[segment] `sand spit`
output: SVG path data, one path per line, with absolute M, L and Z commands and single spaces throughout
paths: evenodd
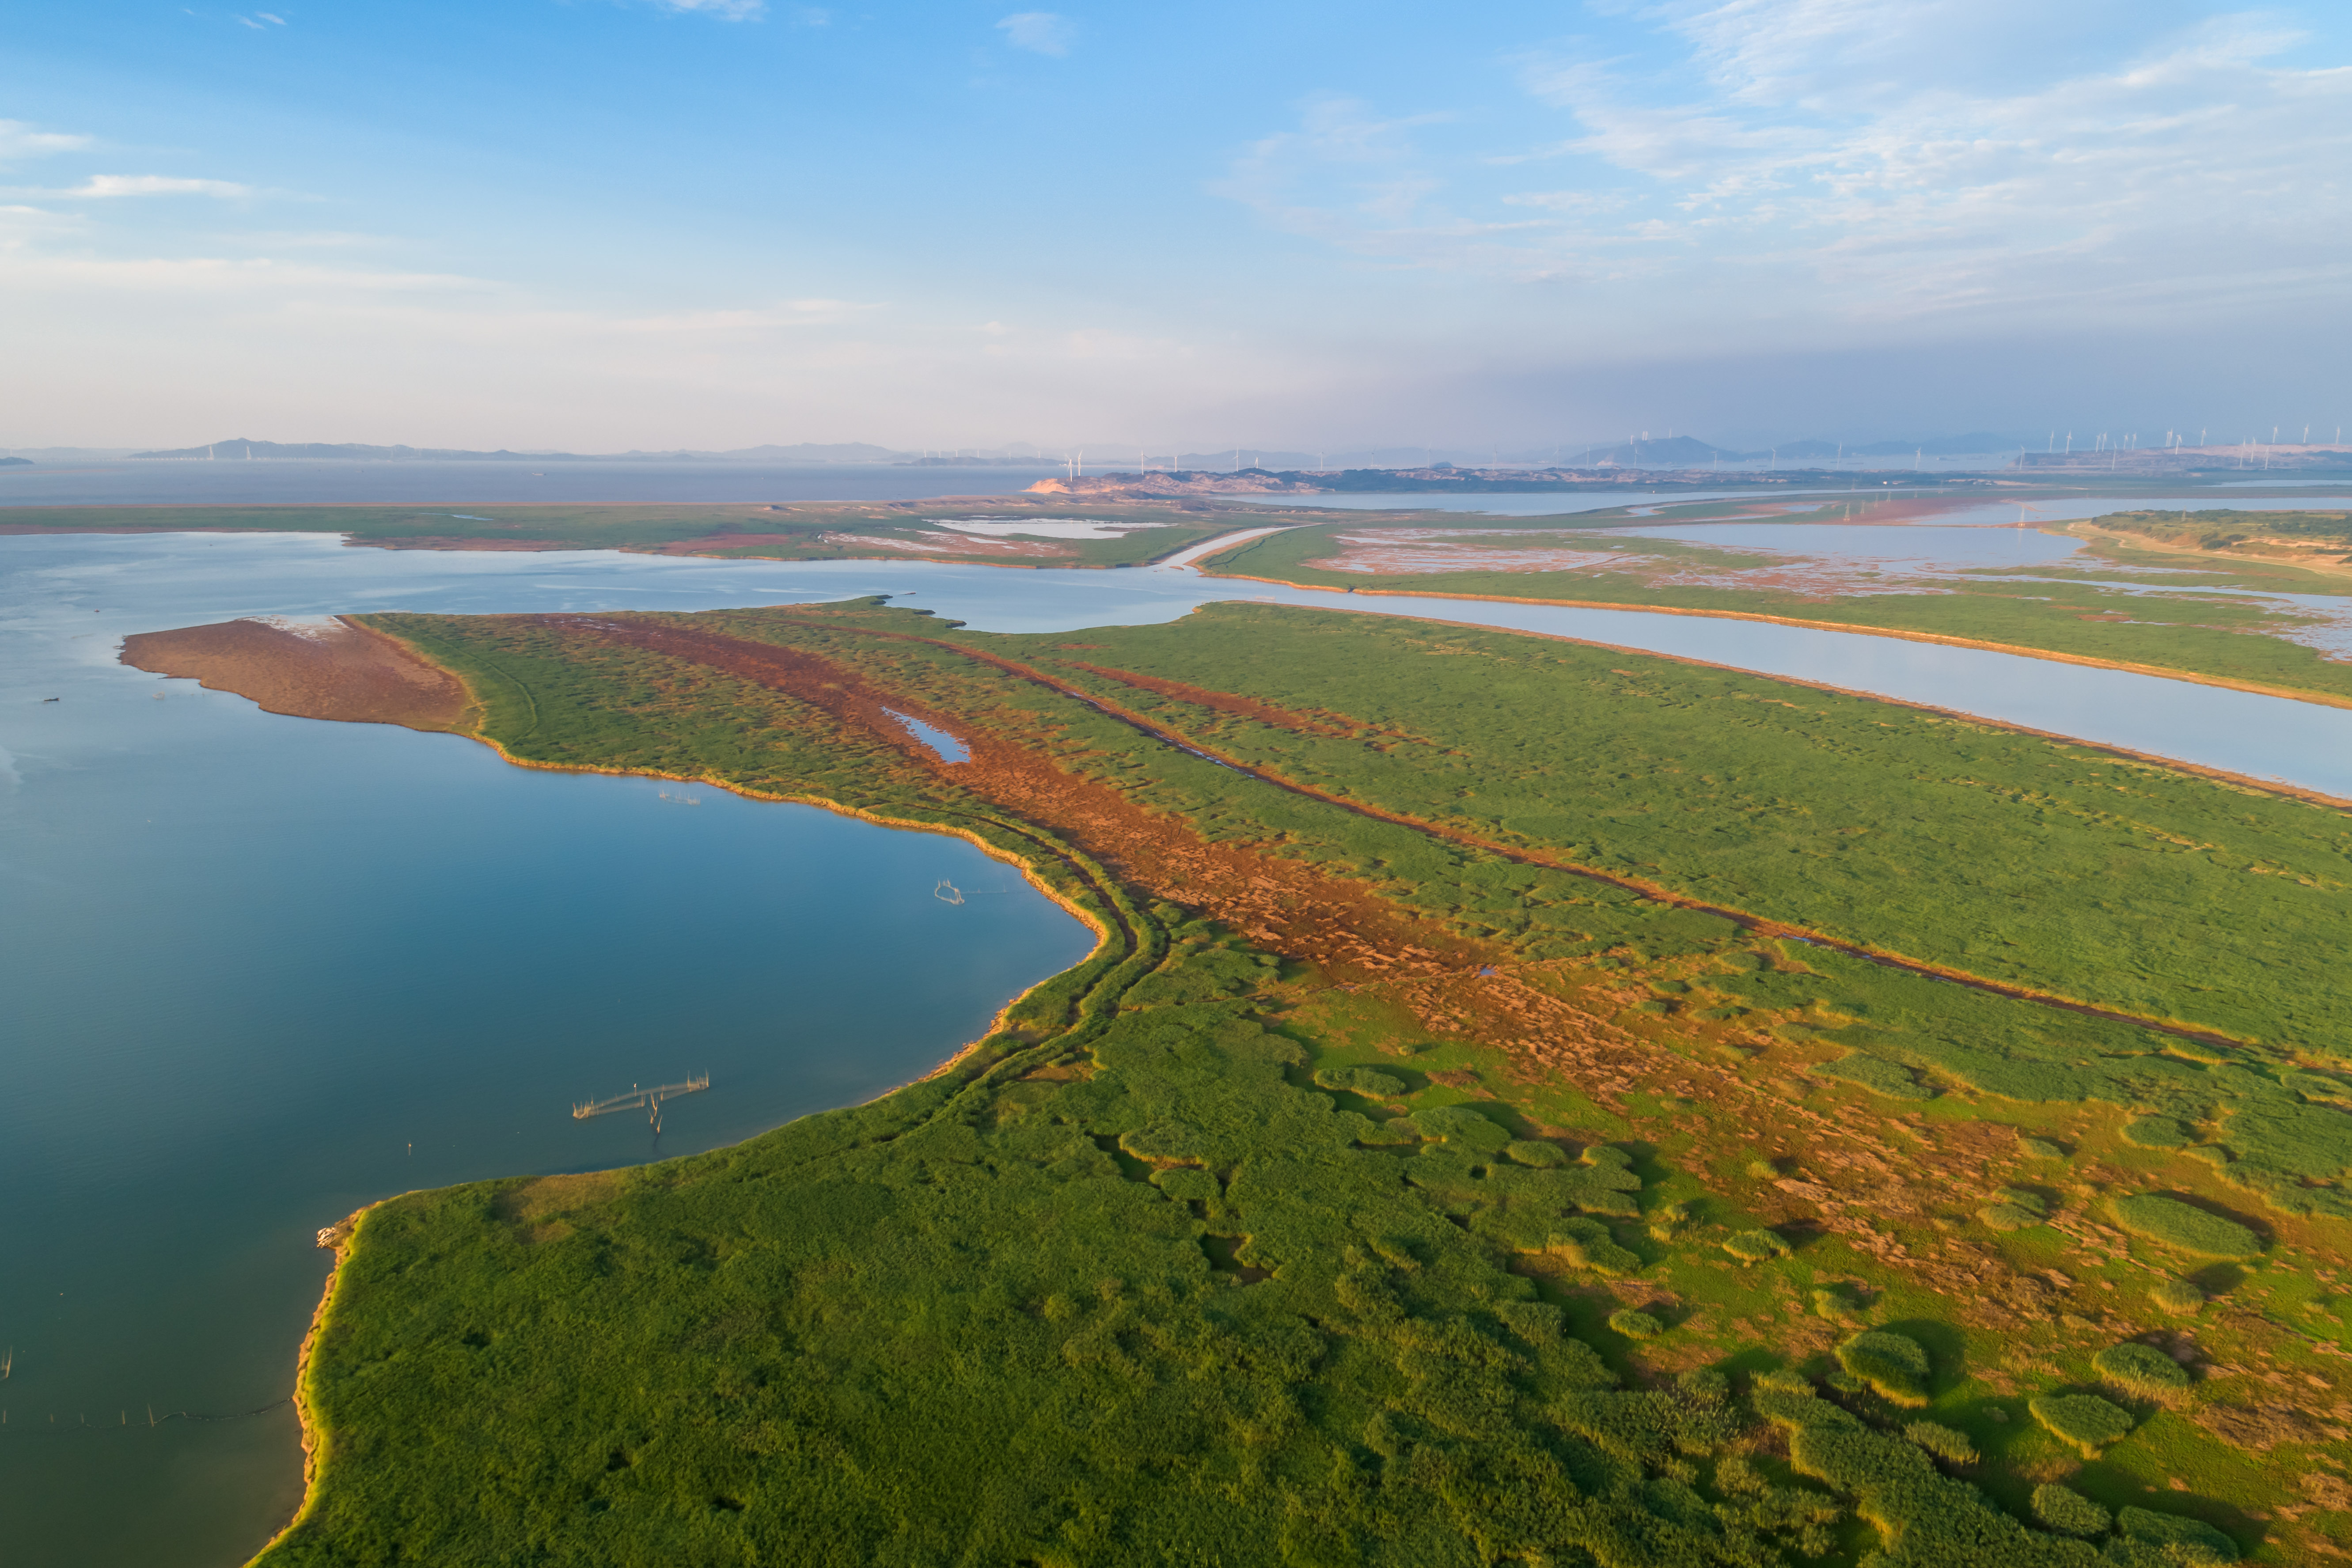
M 297 716 L 400 725 L 415 729 L 440 731 L 465 727 L 470 698 L 457 678 L 391 637 L 342 617 L 328 622 L 299 625 L 273 619 L 257 618 L 128 636 L 120 657 L 125 664 L 169 676 L 196 679 L 203 686 L 247 696 L 267 711 Z

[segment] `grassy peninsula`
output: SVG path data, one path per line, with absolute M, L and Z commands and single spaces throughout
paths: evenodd
M 310 1503 L 262 1563 L 1490 1563 L 1915 1565 L 2301 1563 L 2351 1548 L 2345 1272 L 2352 1268 L 2352 1076 L 2336 966 L 2352 875 L 2352 825 L 2339 810 L 1856 697 L 1570 643 L 1309 611 L 1215 607 L 1169 626 L 1003 637 L 862 601 L 703 614 L 363 618 L 465 680 L 484 737 L 520 763 L 682 775 L 970 835 L 1016 860 L 1104 933 L 1096 956 L 1009 1008 L 998 1030 L 923 1083 L 713 1153 L 634 1170 L 489 1182 L 379 1203 L 349 1228 L 301 1385 L 318 1449 Z M 890 712 L 956 733 L 971 759 L 943 765 Z
M 2122 513 L 2066 527 L 2091 542 L 2084 556 L 2063 566 L 1963 570 L 1910 581 L 1895 572 L 1825 572 L 1799 557 L 1611 533 L 1611 528 L 1672 521 L 1712 522 L 1755 510 L 1731 503 L 1706 503 L 1634 513 L 1623 508 L 1546 519 L 1397 519 L 1363 517 L 1286 531 L 1210 558 L 1204 570 L 1334 590 L 1506 598 L 1770 618 L 1889 634 L 1971 643 L 2204 678 L 2339 704 L 2352 704 L 2352 658 L 2306 638 L 2314 617 L 2271 595 L 2300 594 L 2352 601 L 2352 577 L 2338 559 L 2347 543 L 2341 513 Z M 1419 561 L 1349 562 L 1349 540 L 1379 540 L 1383 531 L 1412 535 Z M 1874 508 L 1837 504 L 1788 521 L 1871 521 Z M 1547 564 L 1546 555 L 1577 557 L 1572 565 Z M 1517 555 L 1507 569 L 1489 563 Z

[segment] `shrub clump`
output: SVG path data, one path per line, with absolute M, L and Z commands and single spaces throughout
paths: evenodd
M 1914 1421 L 1904 1427 L 1906 1437 L 1928 1452 L 1949 1462 L 1962 1464 L 1975 1462 L 1979 1457 L 1972 1440 L 1966 1433 L 1938 1423 L 1927 1421 Z
M 2021 1152 L 2030 1158 L 2051 1160 L 2065 1158 L 2065 1152 L 2059 1145 L 2039 1137 L 2021 1135 L 2019 1142 Z
M 2204 1521 L 2126 1505 L 2118 1511 L 2116 1522 L 2116 1532 L 2131 1545 L 2156 1549 L 2142 1554 L 2114 1553 L 2125 1561 L 2194 1566 L 2236 1562 L 2240 1554 L 2234 1540 Z
M 2104 1398 L 2092 1395 L 2050 1395 L 2029 1399 L 2029 1408 L 2037 1421 L 2055 1436 L 2075 1446 L 2086 1458 L 2095 1458 L 2102 1448 L 2127 1435 L 2135 1425 L 2129 1414 Z
M 1515 1162 L 1531 1166 L 1546 1168 L 1564 1164 L 1566 1157 L 1565 1152 L 1556 1144 L 1533 1140 L 1515 1140 L 1507 1145 L 1504 1153 Z
M 2110 1207 L 2115 1218 L 2126 1230 L 2186 1252 L 2216 1259 L 2237 1260 L 2257 1257 L 2264 1249 L 2261 1239 L 2246 1227 L 2172 1198 L 2150 1194 L 2116 1198 Z
M 1847 1341 L 1835 1351 L 1840 1364 L 1848 1374 L 1868 1385 L 1874 1392 L 1896 1405 L 1916 1406 L 1927 1404 L 1930 1364 L 1927 1351 L 1914 1340 L 1887 1331 L 1864 1331 Z
M 2045 1527 L 2063 1534 L 2087 1538 L 2104 1533 L 2112 1526 L 2112 1517 L 2105 1507 L 2058 1483 L 2046 1483 L 2037 1487 L 2032 1495 L 2031 1507 L 2035 1519 Z
M 2023 1188 L 2004 1187 L 1995 1190 L 1993 1203 L 1979 1211 L 1979 1217 L 1989 1228 L 2000 1232 L 2010 1232 L 2044 1222 L 2047 1213 L 2046 1202 L 2038 1195 Z
M 1815 1288 L 1811 1293 L 1811 1309 L 1816 1316 L 1830 1322 L 1846 1322 L 1861 1317 L 1863 1309 L 1839 1288 Z
M 2192 1314 L 2200 1310 L 2207 1298 L 2201 1288 L 2183 1280 L 2172 1280 L 2162 1282 L 2149 1291 L 2150 1301 L 2162 1311 L 2179 1315 Z
M 1610 1329 L 1630 1339 L 1645 1340 L 1654 1338 L 1665 1331 L 1666 1325 L 1657 1317 L 1637 1309 L 1628 1308 L 1619 1310 L 1607 1320 Z
M 1511 1141 L 1507 1132 L 1496 1122 L 1467 1106 L 1428 1107 L 1412 1113 L 1409 1119 L 1424 1138 L 1454 1145 L 1476 1152 L 1498 1153 Z
M 1772 1231 L 1759 1228 L 1738 1232 L 1726 1239 L 1721 1245 L 1725 1251 L 1745 1262 L 1760 1262 L 1788 1255 L 1790 1249 L 1786 1240 Z
M 2167 1149 L 2187 1147 L 2193 1140 L 2190 1132 L 2178 1121 L 2166 1116 L 2147 1116 L 2130 1122 L 2121 1130 L 2125 1142 L 2142 1147 Z
M 2104 1381 L 2126 1392 L 2144 1397 L 2161 1399 L 2176 1396 L 2190 1387 L 2191 1377 L 2173 1358 L 2147 1344 L 2127 1342 L 2105 1349 L 2094 1357 L 2093 1365 Z
M 1370 1099 L 1385 1103 L 1400 1100 L 1409 1092 L 1409 1084 L 1391 1074 L 1366 1066 L 1342 1069 L 1318 1069 L 1312 1077 L 1318 1086 L 1328 1090 L 1351 1092 Z
M 1561 1219 L 1549 1237 L 1547 1249 L 1573 1264 L 1609 1275 L 1629 1274 L 1639 1270 L 1643 1264 L 1639 1256 L 1617 1243 L 1606 1225 L 1597 1220 L 1577 1217 Z

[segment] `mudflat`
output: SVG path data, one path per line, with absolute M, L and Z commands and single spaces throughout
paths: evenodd
M 300 624 L 255 618 L 129 636 L 124 641 L 121 663 L 168 676 L 196 679 L 204 687 L 243 695 L 269 712 L 316 718 L 394 724 L 423 731 L 462 728 L 471 701 L 463 684 L 452 674 L 417 655 L 397 639 L 343 619 L 322 624 Z

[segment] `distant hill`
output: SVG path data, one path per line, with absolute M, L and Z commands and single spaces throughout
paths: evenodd
M 194 447 L 132 452 L 131 459 L 243 461 L 266 460 L 415 461 L 488 460 L 491 461 L 582 460 L 573 455 L 555 452 L 520 453 L 504 450 L 489 452 L 342 444 L 310 443 L 288 444 L 237 438 Z
M 15 456 L 0 456 L 0 466 L 28 466 L 33 465 L 31 459 Z
M 1689 436 L 1677 436 L 1658 440 L 1646 440 L 1585 448 L 1567 459 L 1566 466 L 1579 468 L 1617 466 L 1653 469 L 1679 469 L 1707 465 L 1740 455 Z
M 430 461 L 435 462 L 721 462 L 772 465 L 884 463 L 906 461 L 919 455 L 862 443 L 770 444 L 724 451 L 667 450 L 586 455 L 558 451 L 468 450 L 356 444 L 281 443 L 236 438 L 198 446 L 131 452 L 132 459 L 184 461 L 266 461 L 287 460 L 366 462 Z M 990 458 L 966 460 L 986 464 Z
M 1916 455 L 1940 456 L 2004 454 L 2012 453 L 2022 444 L 2019 439 L 1992 433 L 1982 432 L 1922 440 L 1885 440 L 1865 444 L 1841 443 L 1822 439 L 1799 440 L 1736 455 L 1743 460 L 1769 458 L 1776 452 L 1779 459 L 1839 457 L 1903 457 Z

